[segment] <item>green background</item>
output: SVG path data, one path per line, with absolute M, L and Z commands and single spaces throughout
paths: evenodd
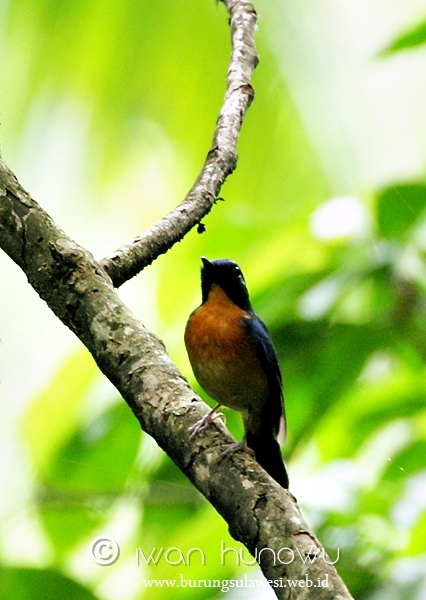
M 261 62 L 253 77 L 256 97 L 241 131 L 238 168 L 222 189 L 224 199 L 204 221 L 206 233 L 194 232 L 118 292 L 140 319 L 163 338 L 173 359 L 196 388 L 183 345 L 183 331 L 188 314 L 200 301 L 199 278 L 200 256 L 233 258 L 243 269 L 257 313 L 267 322 L 279 354 L 284 375 L 289 438 L 284 451 L 294 493 L 305 517 L 319 537 L 356 599 L 423 599 L 426 585 L 426 212 L 426 23 L 422 1 L 260 0 L 255 5 L 260 17 L 257 39 Z M 226 8 L 212 0 L 60 0 L 0 0 L 1 154 L 23 184 L 65 231 L 100 258 L 126 243 L 179 203 L 193 184 L 208 150 L 224 92 L 230 50 Z M 262 576 L 256 568 L 220 562 L 221 543 L 239 550 L 221 519 L 149 437 L 141 433 L 133 416 L 108 382 L 100 376 L 90 356 L 36 296 L 17 267 L 6 256 L 0 256 L 0 598 L 7 600 L 65 597 L 132 600 L 169 597 L 170 591 L 143 587 L 148 579 L 223 579 Z M 195 557 L 189 566 L 174 566 L 163 558 L 148 567 L 136 564 L 135 552 L 177 548 L 184 553 L 195 547 L 204 550 L 205 566 Z M 105 534 L 120 544 L 120 559 L 111 567 L 99 567 L 90 556 L 90 541 Z M 173 589 L 173 598 L 224 597 L 219 590 L 186 588 Z M 272 598 L 268 587 L 229 591 L 229 599 Z M 228 415 L 228 425 L 238 440 L 242 434 L 239 415 Z

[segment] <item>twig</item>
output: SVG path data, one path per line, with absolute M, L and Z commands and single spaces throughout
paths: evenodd
M 109 275 L 115 287 L 118 287 L 138 273 L 181 239 L 210 212 L 227 177 L 235 169 L 237 161 L 236 146 L 244 116 L 254 97 L 254 92 L 251 82 L 251 76 L 258 63 L 258 56 L 254 39 L 254 35 L 257 17 L 254 7 L 246 0 L 224 0 L 230 16 L 232 51 L 227 80 L 227 88 L 223 105 L 220 111 L 212 145 L 198 178 L 182 203 L 129 244 L 122 247 L 99 262 Z

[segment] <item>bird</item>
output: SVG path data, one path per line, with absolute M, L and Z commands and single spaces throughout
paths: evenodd
M 288 490 L 289 480 L 277 438 L 282 424 L 286 436 L 286 422 L 281 372 L 277 354 L 266 326 L 253 310 L 244 276 L 238 264 L 230 259 L 209 260 L 202 256 L 201 279 L 202 304 L 191 313 L 186 325 L 184 338 L 189 360 L 198 383 L 217 404 L 207 415 L 190 428 L 193 437 L 224 414 L 216 412 L 222 405 L 242 413 L 244 425 L 244 436 L 240 443 L 233 445 L 225 452 L 248 448 L 252 450 L 257 461 L 278 484 Z

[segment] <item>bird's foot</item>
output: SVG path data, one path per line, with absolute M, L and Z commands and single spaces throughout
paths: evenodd
M 244 437 L 240 442 L 233 444 L 230 445 L 220 454 L 219 459 L 220 460 L 227 455 L 238 451 L 242 450 L 251 454 L 254 456 L 254 452 L 247 446 L 246 440 Z
M 217 413 L 213 410 L 207 414 L 188 429 L 191 434 L 190 439 L 195 438 L 198 434 L 200 432 L 206 429 L 219 418 L 223 418 L 226 423 L 225 415 L 221 412 Z

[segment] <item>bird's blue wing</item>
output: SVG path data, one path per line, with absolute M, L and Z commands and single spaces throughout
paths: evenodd
M 271 428 L 275 438 L 280 430 L 281 417 L 284 421 L 284 431 L 286 431 L 286 423 L 283 396 L 282 387 L 282 377 L 277 355 L 269 333 L 264 323 L 253 312 L 245 322 L 245 325 L 248 336 L 255 350 L 257 357 L 263 368 L 267 378 L 269 386 L 269 391 L 267 403 L 265 404 L 263 417 Z

